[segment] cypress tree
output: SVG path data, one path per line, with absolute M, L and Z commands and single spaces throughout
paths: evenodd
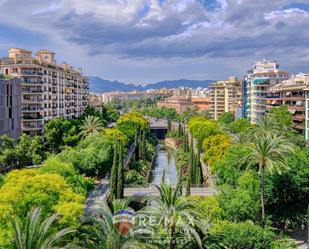
M 117 171 L 118 163 L 117 165 L 118 155 L 118 143 L 115 143 L 114 148 L 114 152 L 113 163 L 111 171 L 110 191 L 110 193 L 112 200 L 116 197 L 117 189 Z
M 124 175 L 123 170 L 123 146 L 124 145 L 120 144 L 119 149 L 118 163 L 118 167 L 117 188 L 117 197 L 118 199 L 123 198 L 123 179 Z
M 145 160 L 146 162 L 146 131 L 145 128 L 143 132 L 142 143 L 142 160 Z
M 171 131 L 172 127 L 171 119 L 169 117 L 168 122 L 168 131 Z
M 181 136 L 182 129 L 181 124 L 180 118 L 178 121 L 178 138 L 182 137 Z
M 178 184 L 182 185 L 181 186 L 180 191 L 181 196 L 183 192 L 182 186 L 183 180 L 183 178 L 182 180 L 183 176 L 183 172 L 181 171 L 183 171 L 182 166 L 181 164 L 179 171 L 178 175 L 180 175 L 178 177 L 179 181 L 178 179 Z
M 193 152 L 193 148 L 192 143 L 189 149 L 189 157 L 188 170 L 187 174 L 186 189 L 186 196 L 189 196 L 191 194 L 190 191 L 192 180 L 192 176 L 193 158 L 194 154 Z
M 200 185 L 202 182 L 202 172 L 200 160 L 201 150 L 199 149 L 198 151 L 196 163 L 196 184 Z

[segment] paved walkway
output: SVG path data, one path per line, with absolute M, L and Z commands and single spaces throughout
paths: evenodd
M 158 192 L 157 188 L 153 187 L 145 188 L 140 188 L 136 187 L 138 188 L 125 188 L 124 191 L 124 195 L 125 197 L 140 196 L 159 196 L 159 192 Z M 214 195 L 216 192 L 217 191 L 213 188 L 191 188 L 191 194 L 192 196 L 196 196 L 205 197 Z M 185 187 L 183 190 L 183 193 L 185 193 Z

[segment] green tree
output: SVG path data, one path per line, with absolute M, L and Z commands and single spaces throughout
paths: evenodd
M 112 201 L 116 196 L 117 199 L 117 182 L 118 160 L 118 153 L 119 145 L 117 142 L 114 146 L 114 152 L 113 163 L 111 171 L 110 188 L 110 193 Z
M 229 129 L 231 133 L 237 134 L 241 133 L 245 133 L 250 129 L 251 125 L 249 120 L 245 118 L 240 118 L 242 119 L 237 119 L 231 123 L 229 125 Z
M 61 214 L 61 219 L 57 223 L 61 226 L 69 226 L 76 227 L 78 223 L 78 218 L 83 212 L 83 204 L 85 199 L 82 195 L 75 193 L 62 176 L 55 174 L 47 174 L 35 169 L 28 169 L 26 170 L 14 170 L 7 174 L 0 190 L 0 247 L 6 248 L 10 242 L 13 234 L 10 224 L 10 219 L 17 217 L 22 218 L 26 216 L 28 211 L 33 207 L 42 207 L 42 215 L 45 217 L 50 214 L 57 213 Z
M 212 172 L 214 172 L 214 168 L 216 163 L 224 156 L 224 154 L 228 149 L 231 145 L 231 139 L 229 135 L 223 134 L 216 134 L 205 139 L 203 143 L 203 148 L 205 152 L 204 158 L 204 161 L 208 163 Z
M 218 122 L 223 124 L 228 125 L 232 123 L 235 119 L 235 117 L 233 113 L 229 112 L 226 112 L 222 113 L 219 117 Z
M 103 129 L 103 124 L 99 117 L 93 116 L 87 116 L 84 120 L 82 126 L 80 127 L 81 131 L 80 130 L 80 135 L 84 138 L 90 135 L 93 135 L 102 131 Z
M 76 126 L 74 122 L 75 121 L 68 120 L 63 117 L 58 118 L 50 120 L 45 126 L 44 129 L 44 137 L 46 140 L 51 151 L 55 152 L 56 153 L 60 152 L 65 145 L 74 146 L 76 145 L 79 140 L 78 134 L 79 134 L 78 128 Z
M 123 160 L 123 146 L 121 143 L 119 147 L 118 158 L 118 162 L 117 179 L 117 198 L 119 199 L 123 198 L 123 193 L 124 187 L 123 183 L 124 177 Z
M 108 249 L 120 249 L 131 248 L 142 249 L 153 248 L 153 246 L 148 243 L 144 243 L 139 237 L 139 232 L 134 230 L 134 227 L 126 236 L 122 236 L 113 222 L 113 217 L 118 211 L 125 210 L 131 210 L 128 206 L 128 201 L 122 200 L 114 200 L 112 203 L 112 209 L 107 206 L 103 206 L 96 211 L 98 215 L 94 217 L 84 217 L 83 221 L 84 221 L 80 231 L 79 230 L 81 245 L 90 249 L 97 249 L 101 248 Z
M 250 165 L 254 166 L 258 165 L 258 170 L 260 178 L 260 195 L 261 215 L 261 219 L 263 226 L 265 222 L 265 200 L 264 196 L 265 182 L 265 170 L 271 171 L 276 171 L 280 173 L 282 170 L 287 169 L 287 164 L 285 159 L 285 155 L 286 156 L 293 151 L 293 147 L 291 144 L 280 137 L 270 135 L 265 132 L 266 135 L 255 135 L 253 143 L 248 145 L 249 154 L 245 155 L 245 159 L 248 163 Z
M 53 249 L 61 240 L 66 235 L 74 232 L 74 230 L 67 228 L 57 231 L 52 227 L 53 223 L 60 217 L 57 215 L 53 215 L 44 220 L 42 216 L 41 208 L 36 208 L 29 211 L 24 221 L 16 217 L 12 222 L 12 226 L 14 231 L 14 237 L 15 247 L 18 249 Z
M 274 122 L 278 125 L 280 130 L 290 130 L 292 127 L 293 122 L 292 118 L 293 116 L 288 110 L 287 106 L 285 105 L 279 107 L 273 108 L 270 110 L 269 115 L 273 117 Z
M 149 125 L 149 123 L 147 119 L 142 115 L 136 112 L 130 112 L 130 113 L 123 115 L 118 119 L 117 124 L 117 128 L 122 132 L 128 137 L 130 141 L 133 141 L 137 132 L 141 130 L 147 130 Z
M 182 199 L 180 195 L 180 188 L 183 186 L 178 184 L 176 188 L 174 188 L 170 185 L 163 183 L 160 186 L 156 186 L 159 192 L 159 198 L 153 198 L 155 205 L 145 210 L 146 214 L 152 217 L 158 217 L 161 219 L 163 219 L 165 224 L 163 228 L 167 235 L 169 239 L 168 248 L 173 249 L 177 247 L 177 244 L 175 239 L 176 233 L 188 233 L 187 238 L 192 237 L 192 238 L 200 249 L 202 246 L 202 241 L 200 236 L 197 230 L 199 226 L 202 222 L 200 218 L 200 214 L 194 211 L 195 202 L 189 199 Z
M 78 169 L 80 173 L 90 177 L 94 176 L 105 177 L 106 173 L 110 171 L 112 162 L 113 155 L 112 142 L 107 139 L 100 133 L 96 135 L 88 136 L 83 140 L 73 149 L 69 149 L 64 151 L 60 153 L 60 157 L 63 161 L 72 163 L 76 169 Z

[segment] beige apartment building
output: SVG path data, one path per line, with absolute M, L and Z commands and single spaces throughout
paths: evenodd
M 237 110 L 241 105 L 241 81 L 236 77 L 232 76 L 227 79 L 229 80 L 221 81 L 217 81 L 210 85 L 210 89 L 211 103 L 210 113 L 213 119 L 217 120 L 222 113 L 227 112 L 231 112 L 236 115 Z
M 274 86 L 270 88 L 266 100 L 266 104 L 267 110 L 281 106 L 286 105 L 293 118 L 293 128 L 297 130 L 305 136 L 306 140 L 308 140 L 309 131 L 309 111 L 308 104 L 309 98 L 308 98 L 309 78 L 309 74 L 303 74 L 301 73 L 286 80 L 281 83 Z
M 30 50 L 15 48 L 8 49 L 8 57 L 0 59 L 0 72 L 6 75 L 10 75 L 21 79 L 21 84 L 22 88 L 21 92 L 22 96 L 21 103 L 22 113 L 21 126 L 22 132 L 32 135 L 42 134 L 45 125 L 50 120 L 62 116 L 69 119 L 75 118 L 82 114 L 89 101 L 89 86 L 88 79 L 82 74 L 81 69 L 76 70 L 67 63 L 56 64 L 55 57 L 55 53 L 47 50 L 39 50 L 34 56 Z

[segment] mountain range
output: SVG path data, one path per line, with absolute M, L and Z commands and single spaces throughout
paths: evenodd
M 177 88 L 182 86 L 185 87 L 195 88 L 200 87 L 207 87 L 214 80 L 190 80 L 186 79 L 174 80 L 168 80 L 162 81 L 155 83 L 148 84 L 144 86 L 141 85 L 129 84 L 117 81 L 106 80 L 96 76 L 95 77 L 89 76 L 90 88 L 90 92 L 100 93 L 116 91 L 120 91 L 127 92 L 135 90 L 140 91 L 151 89 L 172 88 Z

